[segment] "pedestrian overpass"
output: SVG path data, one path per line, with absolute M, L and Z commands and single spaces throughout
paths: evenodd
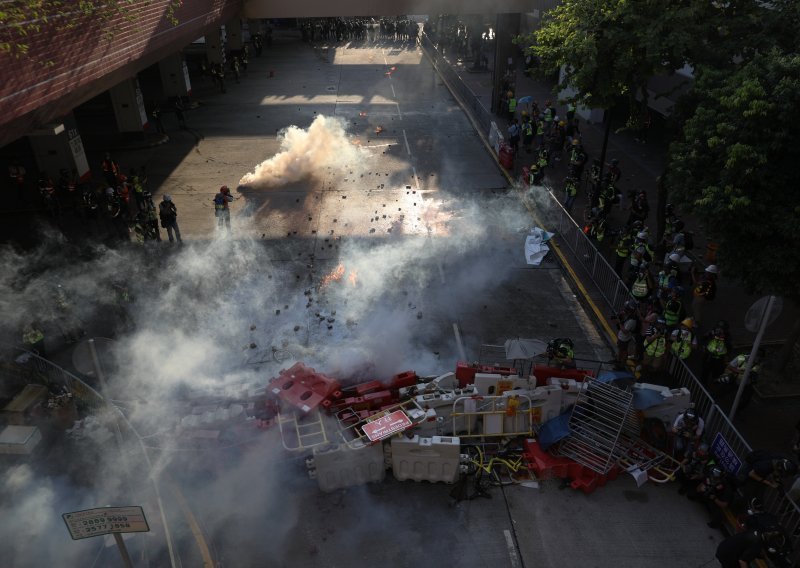
M 535 4 L 542 3 L 529 0 L 495 0 L 491 2 L 484 0 L 421 0 L 337 0 L 333 3 L 329 0 L 305 0 L 299 2 L 268 0 L 244 0 L 243 15 L 248 18 L 291 18 L 353 16 L 385 16 L 419 14 L 476 14 L 521 13 L 531 11 Z

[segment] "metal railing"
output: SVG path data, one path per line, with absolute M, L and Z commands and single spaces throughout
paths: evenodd
M 630 297 L 629 290 L 609 262 L 599 251 L 557 199 L 550 188 L 544 187 L 529 189 L 527 197 L 531 197 L 537 205 L 536 212 L 546 225 L 545 229 L 556 233 L 555 241 L 571 252 L 575 263 L 583 269 L 587 279 L 612 313 L 618 313 Z M 706 436 L 712 439 L 719 433 L 740 462 L 744 463 L 744 456 L 753 449 L 731 422 L 703 385 L 682 360 L 670 356 L 668 371 L 676 383 L 690 390 L 695 406 L 704 418 Z M 420 39 L 420 44 L 434 63 L 435 68 L 454 95 L 461 99 L 465 109 L 480 126 L 484 133 L 488 134 L 493 117 L 477 97 L 461 79 L 449 63 L 437 50 L 435 45 L 423 34 Z M 779 491 L 769 489 L 765 495 L 764 505 L 767 511 L 777 517 L 791 539 L 793 551 L 792 558 L 795 564 L 800 565 L 800 507 L 793 499 Z
M 419 39 L 420 45 L 432 61 L 435 68 L 453 94 L 459 98 L 464 105 L 468 107 L 471 115 L 481 127 L 483 133 L 488 135 L 493 118 L 491 113 L 484 105 L 480 99 L 464 82 L 452 66 L 439 51 L 427 35 L 423 33 Z

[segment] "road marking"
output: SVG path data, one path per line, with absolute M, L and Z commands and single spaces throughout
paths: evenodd
M 417 191 L 421 190 L 420 189 L 419 181 L 417 173 L 415 167 L 412 166 L 413 175 L 415 184 Z
M 457 324 L 453 322 L 453 328 L 455 339 L 457 346 L 461 362 L 462 361 L 467 361 L 467 360 L 459 328 Z
M 397 98 L 396 97 L 396 93 L 394 88 L 393 83 L 390 83 L 391 91 L 392 89 L 393 97 Z
M 403 117 L 401 111 L 400 112 L 400 107 L 398 103 L 396 101 L 395 104 L 397 108 L 397 112 L 400 119 L 402 120 Z
M 437 259 L 437 266 L 440 277 L 441 283 L 444 284 L 446 283 L 445 274 L 444 275 L 443 267 L 441 261 Z
M 517 568 L 519 565 L 519 560 L 515 545 L 511 534 L 509 530 L 504 530 L 503 532 L 505 538 L 510 559 L 510 566 L 513 568 Z
M 411 153 L 410 146 L 408 141 L 407 136 L 405 129 L 403 129 L 403 135 L 405 142 L 406 149 L 409 156 L 411 155 Z

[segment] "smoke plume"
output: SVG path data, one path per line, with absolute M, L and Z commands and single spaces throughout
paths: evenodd
M 328 168 L 358 163 L 359 157 L 359 148 L 351 142 L 346 134 L 344 121 L 338 118 L 318 115 L 307 130 L 292 125 L 280 133 L 280 152 L 257 165 L 253 171 L 244 175 L 239 181 L 239 185 L 257 188 L 275 187 L 302 180 Z

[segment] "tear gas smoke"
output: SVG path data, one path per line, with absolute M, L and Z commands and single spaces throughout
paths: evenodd
M 281 539 L 299 518 L 298 506 L 286 493 L 286 472 L 275 464 L 286 464 L 287 456 L 274 431 L 262 432 L 239 422 L 240 438 L 221 441 L 213 457 L 191 443 L 190 431 L 181 419 L 202 406 L 224 407 L 299 360 L 347 384 L 356 380 L 383 379 L 410 368 L 427 375 L 452 369 L 456 354 L 451 328 L 453 313 L 499 284 L 522 258 L 520 231 L 530 224 L 509 195 L 459 203 L 457 209 L 430 199 L 422 216 L 426 231 L 377 239 L 346 239 L 330 259 L 279 261 L 261 242 L 248 239 L 218 240 L 192 245 L 161 256 L 137 249 L 77 251 L 47 237 L 39 250 L 29 254 L 0 250 L 3 263 L 1 306 L 8 318 L 2 323 L 6 337 L 18 337 L 18 325 L 32 317 L 40 319 L 48 337 L 55 341 L 63 314 L 55 307 L 53 285 L 63 288 L 69 312 L 88 327 L 119 334 L 115 349 L 117 370 L 109 380 L 109 391 L 144 438 L 156 472 L 172 472 L 203 516 L 210 540 L 279 558 L 286 553 Z M 31 491 L 13 491 L 15 499 L 3 499 L 3 518 L 25 515 L 46 527 L 63 512 L 98 506 L 133 504 L 130 491 L 109 483 L 79 483 L 80 475 L 59 476 L 45 470 L 25 472 Z M 53 546 L 21 548 L 28 530 L 7 523 L 1 533 L 5 550 L 14 550 L 14 566 L 62 565 L 64 556 L 85 553 L 90 544 L 70 542 L 64 526 L 52 526 L 58 537 Z M 127 480 L 129 472 L 111 442 L 96 449 L 91 479 Z M 147 470 L 136 453 L 128 458 L 142 475 L 139 481 L 148 518 L 156 528 L 159 516 L 147 494 Z M 485 248 L 499 236 L 507 238 L 512 254 Z M 270 184 L 289 175 L 273 163 L 265 168 Z M 126 285 L 133 300 L 121 305 L 116 287 Z M 323 278 L 342 265 L 342 277 L 322 286 Z M 288 148 L 314 148 L 314 142 L 307 139 Z M 231 517 L 232 500 L 242 509 L 240 518 Z M 264 541 L 264 522 L 273 527 L 271 540 Z M 131 326 L 121 327 L 121 311 L 128 312 Z M 315 123 L 331 131 L 329 118 Z M 315 158 L 291 172 L 302 172 Z M 245 487 L 248 495 L 237 498 Z M 338 160 L 342 148 L 334 148 Z
M 351 142 L 345 131 L 345 122 L 340 118 L 318 115 L 306 131 L 293 125 L 280 132 L 280 152 L 257 165 L 253 171 L 244 175 L 239 181 L 240 185 L 255 188 L 275 187 L 302 180 L 328 168 L 357 164 L 361 157 L 361 150 Z

